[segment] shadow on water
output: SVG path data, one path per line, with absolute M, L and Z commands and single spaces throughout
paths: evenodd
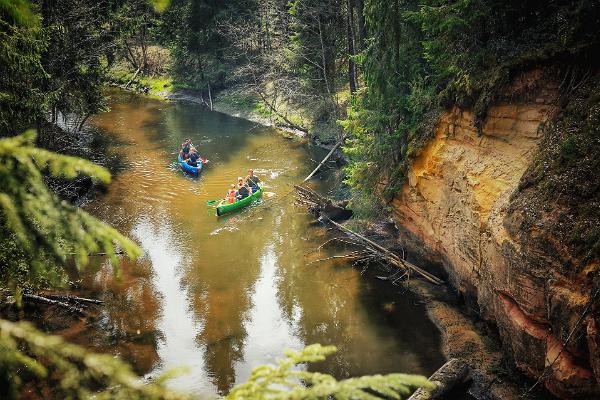
M 326 362 L 309 367 L 341 378 L 365 374 L 405 372 L 429 375 L 443 363 L 437 330 L 427 319 L 421 306 L 415 306 L 409 298 L 398 295 L 396 287 L 361 276 L 360 271 L 331 260 L 313 264 L 316 250 L 330 235 L 305 212 L 293 206 L 293 196 L 283 196 L 315 167 L 309 160 L 322 158 L 326 151 L 298 145 L 263 127 L 253 129 L 250 122 L 207 111 L 190 104 L 172 104 L 112 91 L 111 112 L 95 117 L 93 123 L 121 141 L 117 150 L 127 158 L 130 168 L 117 175 L 106 193 L 86 208 L 138 242 L 145 254 L 136 261 L 122 260 L 122 277 L 116 280 L 109 262 L 100 258 L 80 277 L 83 293 L 107 301 L 94 324 L 75 326 L 60 332 L 71 340 L 100 351 L 116 354 L 133 364 L 138 373 L 152 376 L 168 368 L 187 365 L 192 372 L 171 381 L 174 387 L 207 396 L 226 393 L 235 384 L 246 380 L 254 366 L 273 362 L 287 348 L 298 349 L 315 342 L 338 345 L 339 351 Z M 253 167 L 275 198 L 224 218 L 217 218 L 205 207 L 206 201 L 221 198 L 229 184 Z M 197 181 L 168 168 L 182 140 L 189 135 L 199 144 L 201 153 L 212 161 Z M 324 174 L 312 185 L 327 193 L 334 179 Z

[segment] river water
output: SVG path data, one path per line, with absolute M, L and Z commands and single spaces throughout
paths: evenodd
M 99 351 L 115 354 L 132 364 L 137 373 L 152 377 L 166 369 L 187 365 L 189 372 L 171 381 L 173 387 L 207 397 L 225 394 L 232 386 L 245 380 L 256 365 L 273 362 L 286 348 L 299 349 L 311 343 L 334 344 L 339 350 L 325 362 L 309 366 L 310 370 L 330 373 L 339 378 L 368 374 L 402 372 L 429 375 L 443 363 L 438 332 L 426 316 L 422 306 L 396 286 L 361 275 L 361 271 L 335 259 L 310 264 L 332 254 L 317 248 L 328 239 L 328 233 L 303 210 L 293 206 L 293 196 L 286 196 L 292 184 L 301 181 L 324 155 L 323 151 L 285 138 L 274 130 L 187 103 L 169 103 L 117 91 L 111 92 L 110 111 L 94 118 L 91 123 L 118 141 L 115 151 L 124 156 L 127 166 L 114 178 L 107 191 L 85 208 L 139 243 L 145 254 L 134 262 L 123 259 L 118 278 L 109 262 L 99 256 L 79 278 L 82 293 L 106 300 L 93 324 L 80 323 L 61 333 L 70 340 Z M 269 200 L 235 214 L 218 218 L 205 205 L 206 201 L 221 198 L 238 176 L 245 176 L 248 168 L 253 168 L 274 196 Z M 199 178 L 193 179 L 170 167 L 184 138 L 190 136 L 210 163 Z M 326 175 L 311 184 L 325 194 L 332 188 L 334 178 Z

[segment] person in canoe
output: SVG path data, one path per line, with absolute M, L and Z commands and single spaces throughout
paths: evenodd
M 241 200 L 249 196 L 250 194 L 249 188 L 246 185 L 242 177 L 238 177 L 237 198 L 239 200 Z
M 195 147 L 191 146 L 188 159 L 186 160 L 187 164 L 191 166 L 196 167 L 198 166 L 198 159 L 201 162 L 199 154 Z
M 259 187 L 260 179 L 255 175 L 253 169 L 249 169 L 248 171 L 248 175 L 246 178 L 246 184 L 251 188 L 253 193 L 257 191 L 258 191 Z
M 180 154 L 182 158 L 182 159 L 186 160 L 189 156 L 190 151 L 193 146 L 190 138 L 186 138 L 182 144 L 181 147 Z
M 227 203 L 229 203 L 230 204 L 235 202 L 237 194 L 235 185 L 233 184 L 231 184 L 230 188 L 227 193 L 226 198 Z

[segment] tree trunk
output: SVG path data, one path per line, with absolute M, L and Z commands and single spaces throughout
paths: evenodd
M 359 47 L 361 51 L 364 50 L 365 47 L 366 29 L 364 13 L 364 0 L 356 0 L 356 4 L 358 24 L 358 35 Z
M 349 86 L 350 94 L 353 95 L 356 91 L 357 87 L 356 74 L 356 68 L 355 63 L 353 58 L 355 55 L 354 21 L 353 12 L 353 0 L 347 0 L 347 31 L 348 53 L 348 68 Z
M 291 121 L 284 115 L 277 111 L 276 107 L 269 101 L 265 93 L 264 93 L 259 89 L 255 89 L 255 92 L 260 96 L 262 101 L 275 115 L 279 117 L 291 128 L 302 132 L 307 133 L 308 131 L 307 129 L 296 124 Z
M 124 39 L 125 46 L 127 50 L 127 52 L 126 56 L 125 56 L 132 65 L 133 68 L 138 69 L 139 66 L 135 55 L 134 54 L 132 49 L 127 40 L 128 39 Z
M 126 90 L 129 86 L 135 79 L 139 73 L 140 71 L 142 66 L 140 65 L 137 69 L 132 77 L 126 84 L 124 87 Z
M 326 51 L 324 43 L 323 32 L 322 30 L 321 17 L 318 15 L 317 20 L 319 37 L 321 50 L 321 56 L 323 75 L 326 91 L 330 98 L 332 97 L 332 89 L 330 86 L 330 84 L 327 71 L 328 67 Z
M 144 21 L 142 25 L 141 33 L 140 38 L 140 42 L 142 54 L 142 59 L 141 63 L 142 71 L 142 75 L 146 75 L 148 74 L 147 57 L 147 32 L 146 17 L 144 14 Z
M 81 131 L 86 122 L 92 114 L 91 113 L 87 113 L 83 119 L 82 119 L 77 128 L 77 131 Z
M 327 161 L 339 146 L 342 145 L 346 137 L 346 135 L 344 135 L 336 144 L 325 157 L 317 166 L 303 181 L 303 183 L 309 180 Z
M 62 301 L 55 300 L 49 299 L 45 297 L 32 294 L 23 294 L 23 299 L 27 301 L 61 307 L 81 316 L 87 316 L 85 310 L 78 306 L 69 304 Z

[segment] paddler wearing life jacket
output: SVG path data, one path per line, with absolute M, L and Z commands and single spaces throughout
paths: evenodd
M 236 200 L 236 188 L 234 184 L 231 184 L 230 188 L 227 193 L 226 198 L 227 203 L 234 203 Z

